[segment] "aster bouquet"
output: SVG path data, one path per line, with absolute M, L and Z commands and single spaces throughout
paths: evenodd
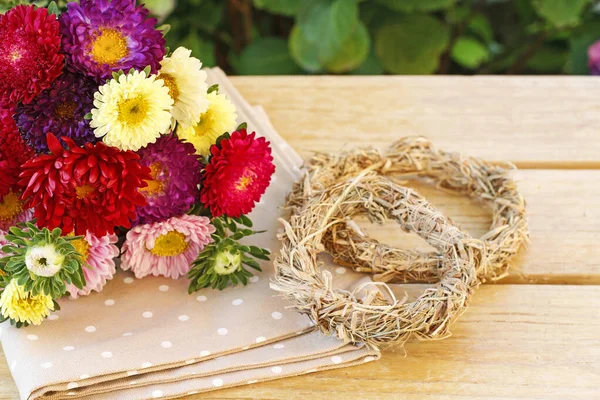
M 9 321 L 18 327 L 41 323 L 58 305 L 57 300 L 66 295 L 76 298 L 100 291 L 116 272 L 117 264 L 141 278 L 150 275 L 190 279 L 190 292 L 209 287 L 223 289 L 229 285 L 246 284 L 253 270 L 260 270 L 259 260 L 268 260 L 269 251 L 242 243 L 242 239 L 255 233 L 248 215 L 267 189 L 275 169 L 269 142 L 236 123 L 236 109 L 217 86 L 208 87 L 201 62 L 183 47 L 170 52 L 165 46 L 166 27 L 156 27 L 156 20 L 148 17 L 148 10 L 133 0 L 81 0 L 60 8 L 54 1 L 47 7 L 19 5 L 0 16 L 0 219 L 0 322 Z

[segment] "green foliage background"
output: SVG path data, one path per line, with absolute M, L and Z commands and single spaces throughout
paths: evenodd
M 262 75 L 305 74 L 582 74 L 588 74 L 587 48 L 600 37 L 600 4 L 594 0 L 138 0 L 150 8 L 162 23 L 172 25 L 167 40 L 170 47 L 186 46 L 208 66 L 219 66 L 231 74 Z M 0 10 L 21 3 L 36 3 L 43 6 L 48 0 L 0 0 Z M 72 0 L 58 0 L 59 5 Z
M 383 74 L 587 74 L 587 47 L 600 38 L 600 6 L 591 0 L 227 0 L 180 0 L 166 20 L 173 28 L 167 37 L 170 46 L 184 45 L 191 48 L 209 66 L 219 65 L 231 74 Z M 148 0 L 148 4 L 165 2 Z

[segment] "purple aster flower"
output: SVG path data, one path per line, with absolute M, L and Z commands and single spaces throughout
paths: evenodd
M 156 142 L 138 151 L 141 158 L 141 164 L 150 167 L 153 180 L 147 181 L 148 186 L 139 190 L 147 198 L 147 205 L 136 209 L 138 219 L 135 224 L 146 224 L 161 221 L 174 216 L 180 216 L 189 210 L 199 197 L 199 186 L 201 179 L 201 173 L 202 165 L 193 145 L 189 143 L 183 143 L 174 134 L 160 137 Z
M 59 137 L 69 137 L 81 146 L 88 142 L 94 143 L 98 141 L 89 125 L 89 121 L 84 118 L 86 114 L 90 112 L 93 107 L 93 101 L 97 86 L 92 80 L 81 76 L 65 73 L 54 82 L 50 88 L 44 91 L 29 104 L 18 106 L 15 118 L 25 140 L 38 152 L 47 152 L 48 148 L 46 140 L 47 133 L 52 133 Z
M 67 12 L 63 13 L 60 20 L 60 31 L 62 35 L 62 46 L 65 53 L 68 67 L 92 77 L 101 82 L 112 76 L 112 72 L 121 70 L 128 71 L 132 68 L 140 71 L 149 66 L 155 74 L 160 68 L 160 62 L 166 54 L 165 43 L 162 33 L 155 29 L 156 19 L 148 17 L 149 11 L 142 6 L 136 6 L 135 0 L 81 0 L 79 4 L 75 2 L 69 3 Z
M 588 64 L 589 70 L 591 75 L 600 75 L 600 40 L 597 41 L 588 48 Z

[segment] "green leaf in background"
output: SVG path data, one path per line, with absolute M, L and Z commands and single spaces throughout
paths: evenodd
M 319 72 L 324 69 L 329 72 L 338 73 L 348 71 L 359 66 L 367 56 L 370 44 L 369 36 L 365 26 L 359 22 L 357 0 L 312 0 L 307 2 L 299 13 L 297 22 L 292 31 L 289 41 L 289 46 L 292 57 L 302 68 L 309 72 Z
M 580 21 L 580 16 L 585 7 L 592 0 L 533 0 L 533 4 L 538 14 L 557 27 L 576 26 Z
M 287 16 L 295 16 L 299 11 L 303 4 L 303 0 L 253 0 L 253 5 L 257 8 L 265 10 L 275 14 L 279 14 Z
M 459 0 L 377 0 L 375 1 L 395 11 L 402 12 L 429 11 L 444 9 L 446 9 L 455 4 Z
M 437 19 L 428 15 L 412 15 L 408 16 L 399 16 L 388 21 L 375 33 L 375 48 L 377 56 L 381 60 L 383 68 L 387 71 L 397 74 L 424 74 L 433 73 L 439 65 L 439 58 L 449 43 L 449 29 Z
M 566 69 L 570 74 L 579 75 L 586 75 L 589 73 L 588 62 L 588 48 L 595 42 L 600 39 L 600 21 L 595 21 L 584 24 L 576 30 L 569 42 L 570 50 L 570 54 Z
M 478 67 L 489 59 L 489 53 L 486 46 L 476 39 L 466 36 L 461 36 L 456 42 L 452 49 L 451 54 L 452 59 L 459 64 L 470 69 L 474 69 Z
M 383 73 L 383 69 L 381 65 L 379 60 L 375 54 L 372 48 L 367 57 L 363 63 L 359 67 L 352 71 L 352 74 L 357 75 L 380 75 Z
M 326 63 L 329 58 L 333 58 L 336 52 L 342 50 L 343 45 L 354 31 L 358 21 L 358 8 L 356 0 L 311 0 L 307 2 L 305 7 L 300 11 L 297 22 L 308 42 L 315 44 L 318 48 L 318 53 L 319 59 Z
M 244 75 L 292 75 L 300 73 L 301 70 L 291 57 L 288 49 L 288 45 L 286 40 L 282 38 L 270 37 L 258 39 L 244 49 L 237 65 L 237 73 Z
M 370 47 L 370 36 L 364 24 L 359 23 L 354 31 L 344 44 L 341 51 L 337 53 L 334 57 L 329 59 L 324 65 L 328 72 L 341 73 L 352 70 L 360 66 L 366 60 Z
M 569 56 L 568 50 L 548 45 L 545 45 L 536 52 L 529 60 L 527 64 L 527 67 L 539 73 L 554 74 L 563 73 Z
M 301 29 L 298 25 L 295 25 L 291 32 L 288 45 L 289 45 L 289 50 L 292 57 L 304 70 L 311 73 L 315 73 L 321 71 L 323 68 L 318 58 L 318 49 L 314 44 L 307 41 Z
M 176 4 L 176 0 L 143 0 L 144 6 L 148 8 L 153 16 L 157 17 L 160 20 L 162 20 L 172 13 L 174 11 Z
M 494 34 L 493 29 L 488 19 L 484 14 L 478 14 L 473 16 L 471 20 L 468 25 L 468 30 L 482 39 L 484 42 L 489 43 L 494 40 Z
M 190 31 L 190 33 L 183 39 L 179 45 L 191 50 L 194 57 L 195 57 L 201 60 L 204 67 L 211 67 L 216 65 L 214 50 L 214 44 L 210 41 L 205 40 L 198 35 L 196 31 Z

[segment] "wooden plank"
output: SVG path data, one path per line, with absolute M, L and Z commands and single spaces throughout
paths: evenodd
M 485 285 L 475 295 L 472 305 L 456 324 L 450 339 L 434 342 L 413 342 L 406 346 L 406 355 L 401 349 L 386 351 L 381 361 L 362 366 L 313 374 L 306 376 L 223 390 L 195 397 L 199 399 L 372 399 L 422 399 L 426 397 L 433 399 L 514 399 L 585 399 L 600 398 L 600 286 L 502 285 Z M 17 399 L 17 392 L 5 361 L 0 361 L 0 399 Z M 403 285 L 412 288 L 418 285 Z
M 529 246 L 520 252 L 513 263 L 511 276 L 500 282 L 509 283 L 596 284 L 600 284 L 600 208 L 597 203 L 600 198 L 600 170 L 518 170 L 514 175 L 527 202 L 531 237 Z M 407 186 L 412 186 L 472 235 L 478 237 L 485 233 L 491 221 L 491 212 L 479 203 L 464 197 L 443 192 L 425 184 L 416 184 L 406 181 Z M 360 223 L 372 237 L 395 246 L 409 248 L 430 249 L 427 244 L 414 234 L 403 233 L 392 221 L 383 226 Z
M 598 286 L 489 285 L 483 287 L 476 295 L 472 306 L 455 326 L 453 337 L 437 342 L 409 343 L 406 347 L 406 357 L 402 350 L 385 352 L 381 361 L 361 366 L 230 389 L 194 397 L 198 399 L 307 399 L 316 400 L 347 399 L 470 399 L 599 399 L 600 393 L 600 290 Z
M 435 76 L 413 77 L 338 77 L 317 76 L 313 77 L 231 77 L 233 83 L 250 103 L 263 105 L 275 126 L 286 140 L 305 156 L 316 150 L 338 150 L 362 144 L 370 144 L 383 147 L 398 137 L 410 135 L 423 135 L 432 139 L 441 148 L 462 152 L 492 160 L 510 160 L 527 168 L 600 168 L 600 98 L 596 95 L 600 89 L 600 81 L 592 77 L 441 77 Z

